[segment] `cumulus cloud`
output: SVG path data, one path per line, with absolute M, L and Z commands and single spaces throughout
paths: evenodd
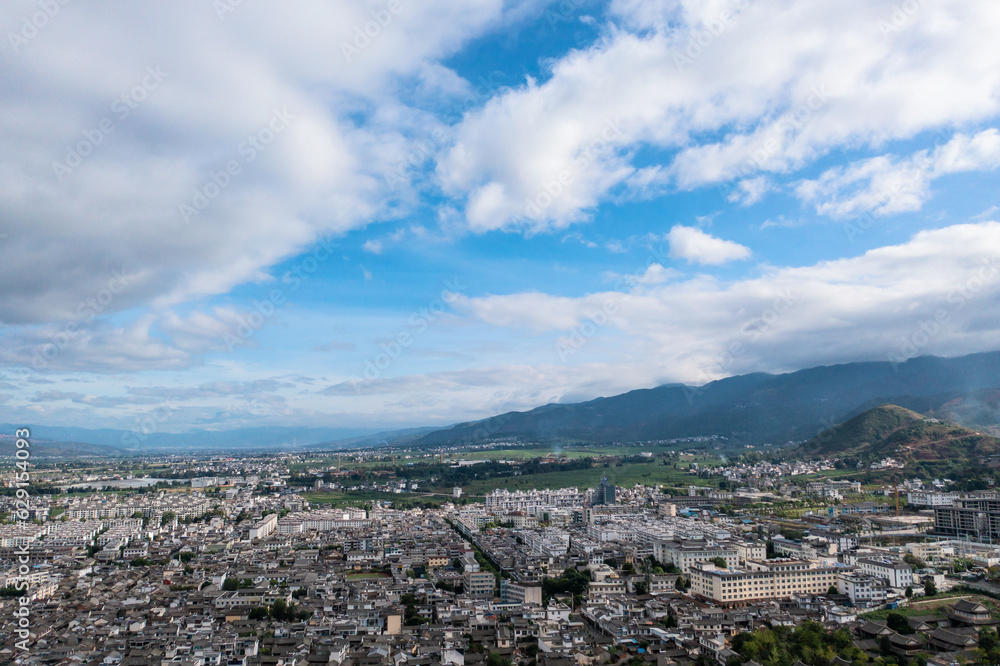
M 995 327 L 984 326 L 983 313 L 993 312 L 1000 303 L 1000 223 L 986 222 L 920 232 L 904 244 L 875 249 L 857 257 L 822 262 L 811 266 L 773 269 L 759 277 L 723 282 L 701 276 L 636 293 L 609 291 L 572 299 L 536 293 L 463 299 L 460 310 L 488 324 L 551 333 L 551 354 L 557 358 L 559 337 L 574 331 L 585 342 L 566 356 L 568 363 L 617 360 L 626 373 L 642 367 L 644 373 L 656 371 L 672 380 L 700 383 L 743 372 L 765 370 L 784 371 L 817 364 L 933 354 L 958 354 L 1000 347 Z
M 220 18 L 211 3 L 187 2 L 129 7 L 111 14 L 83 4 L 61 11 L 27 42 L 0 50 L 0 67 L 6 72 L 0 130 L 5 157 L 0 166 L 0 212 L 6 236 L 0 246 L 0 319 L 9 324 L 33 324 L 69 318 L 106 288 L 112 270 L 127 269 L 134 277 L 106 306 L 105 314 L 152 303 L 167 306 L 227 291 L 244 282 L 265 279 L 270 267 L 324 237 L 398 215 L 411 187 L 411 173 L 400 169 L 416 145 L 440 143 L 431 137 L 441 123 L 397 98 L 399 82 L 420 79 L 427 95 L 453 98 L 456 76 L 436 63 L 471 39 L 542 4 L 534 1 L 454 3 L 439 0 L 407 4 L 377 36 L 358 48 L 356 30 L 373 20 L 365 3 L 309 1 L 290 9 L 244 4 Z M 32 0 L 16 0 L 5 5 L 6 17 L 32 16 L 39 8 Z M 37 91 L 49 91 L 40 105 Z
M 756 176 L 758 177 L 744 179 L 737 182 L 732 190 L 727 196 L 727 200 L 731 202 L 738 203 L 744 206 L 749 206 L 763 199 L 767 192 L 773 190 L 773 185 L 767 176 Z
M 888 39 L 879 24 L 891 20 L 892 8 L 863 0 L 802 8 L 783 0 L 738 0 L 662 2 L 614 2 L 611 11 L 621 25 L 591 47 L 570 52 L 552 64 L 550 77 L 510 90 L 463 118 L 448 152 L 437 164 L 445 192 L 466 199 L 466 221 L 472 230 L 561 228 L 585 218 L 590 210 L 620 187 L 646 189 L 655 186 L 686 190 L 710 184 L 739 181 L 732 194 L 739 203 L 752 203 L 766 192 L 761 175 L 791 173 L 832 150 L 910 138 L 926 130 L 982 121 L 1000 112 L 1000 54 L 993 46 L 1000 27 L 1000 7 L 987 3 L 967 3 L 956 0 L 926 4 Z M 661 163 L 637 168 L 632 155 L 643 147 L 663 148 Z
M 688 262 L 709 265 L 717 265 L 737 260 L 749 259 L 752 253 L 750 249 L 737 243 L 715 237 L 695 227 L 676 225 L 669 232 L 666 237 L 670 246 L 670 257 L 678 259 L 682 259 Z
M 126 325 L 114 325 L 100 319 L 90 323 L 50 324 L 6 330 L 0 338 L 0 363 L 21 367 L 21 373 L 61 371 L 78 372 L 105 372 L 110 373 L 147 370 L 176 370 L 188 368 L 198 362 L 190 353 L 171 344 L 152 332 L 157 317 L 147 314 Z
M 868 212 L 881 216 L 919 210 L 931 195 L 930 187 L 933 180 L 949 174 L 996 169 L 1000 164 L 1000 133 L 994 127 L 971 136 L 958 133 L 946 143 L 931 151 L 923 150 L 903 159 L 885 155 L 854 162 L 844 167 L 836 167 L 826 170 L 818 179 L 802 181 L 796 188 L 796 194 L 802 201 L 815 204 L 817 213 L 840 219 Z

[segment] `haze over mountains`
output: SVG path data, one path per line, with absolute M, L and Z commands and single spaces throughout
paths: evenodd
M 209 432 L 139 434 L 122 431 L 32 426 L 34 438 L 44 445 L 47 439 L 55 452 L 68 453 L 74 449 L 64 442 L 80 442 L 79 453 L 124 453 L 209 450 L 291 450 L 358 447 L 405 443 L 425 447 L 478 442 L 494 438 L 517 438 L 533 441 L 643 441 L 713 436 L 723 443 L 736 446 L 806 442 L 827 428 L 880 405 L 892 404 L 920 414 L 943 418 L 993 434 L 1000 434 L 1000 351 L 953 358 L 919 357 L 902 363 L 866 362 L 817 367 L 779 375 L 759 373 L 726 378 L 698 387 L 667 385 L 574 404 L 548 404 L 526 412 L 511 412 L 486 419 L 439 429 L 421 428 L 394 431 L 268 427 Z M 15 426 L 3 423 L 0 433 L 11 435 Z M 9 442 L 0 439 L 0 451 L 5 451 Z

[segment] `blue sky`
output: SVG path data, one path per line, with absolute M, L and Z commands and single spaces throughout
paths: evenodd
M 1000 239 L 998 188 L 1000 100 L 1000 8 L 989 2 L 840 2 L 809 6 L 782 0 L 639 1 L 303 2 L 291 8 L 220 3 L 121 4 L 111 13 L 72 3 L 45 17 L 36 2 L 5 3 L 0 173 L 0 391 L 5 421 L 177 432 L 272 424 L 387 428 L 452 422 L 678 381 L 699 385 L 734 373 L 787 371 L 822 364 L 999 349 Z

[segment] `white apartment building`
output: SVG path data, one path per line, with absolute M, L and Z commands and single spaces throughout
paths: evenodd
M 250 528 L 249 533 L 250 540 L 265 538 L 276 531 L 278 523 L 278 514 L 270 514 L 261 519 L 255 526 Z
M 371 522 L 367 517 L 365 509 L 350 508 L 342 510 L 319 510 L 291 513 L 278 521 L 277 530 L 279 534 L 294 534 L 312 531 L 330 531 L 344 529 L 359 529 L 370 526 Z
M 563 555 L 568 551 L 570 544 L 570 534 L 557 528 L 547 528 L 542 530 L 529 530 L 519 533 L 526 547 L 534 554 L 552 557 Z
M 727 543 L 717 543 L 709 541 L 666 541 L 653 544 L 653 556 L 659 561 L 665 564 L 672 564 L 685 573 L 689 573 L 693 565 L 705 563 L 715 558 L 720 557 L 726 561 L 727 566 L 731 568 L 737 566 L 739 559 L 739 553 L 735 544 Z
M 463 574 L 464 582 L 464 592 L 477 599 L 493 599 L 495 588 L 495 575 L 491 572 L 473 571 L 468 566 Z
M 772 599 L 786 598 L 796 594 L 825 594 L 831 585 L 837 586 L 839 574 L 851 569 L 844 566 L 816 566 L 806 560 L 780 560 L 749 561 L 744 569 L 721 569 L 711 564 L 696 564 L 690 570 L 691 590 L 693 594 L 725 606 L 742 605 Z
M 739 565 L 743 565 L 750 560 L 762 560 L 766 559 L 767 546 L 761 542 L 744 542 L 735 544 L 738 555 Z
M 886 597 L 886 584 L 883 579 L 855 572 L 846 572 L 838 575 L 837 587 L 839 593 L 849 596 L 854 606 L 866 607 L 885 603 Z
M 576 488 L 519 491 L 511 492 L 506 489 L 498 489 L 487 495 L 485 503 L 487 511 L 493 513 L 516 511 L 522 511 L 533 516 L 537 515 L 540 509 L 549 508 L 569 508 L 582 506 L 584 502 L 584 495 Z
M 531 604 L 540 606 L 542 603 L 542 589 L 540 584 L 536 583 L 517 583 L 503 579 L 501 582 L 501 598 L 505 603 Z
M 929 491 L 911 491 L 907 493 L 907 500 L 910 505 L 928 507 L 951 506 L 955 500 L 960 499 L 962 494 L 958 492 L 948 492 L 948 493 Z
M 887 558 L 857 558 L 856 563 L 857 569 L 862 573 L 885 580 L 890 587 L 900 590 L 913 585 L 913 577 L 911 568 L 908 564 Z

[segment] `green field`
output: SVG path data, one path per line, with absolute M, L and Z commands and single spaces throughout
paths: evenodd
M 496 449 L 481 451 L 474 451 L 446 454 L 445 458 L 446 462 L 458 460 L 519 460 L 544 457 L 550 455 L 575 459 L 587 457 L 612 456 L 632 456 L 644 452 L 656 452 L 676 451 L 677 447 L 625 446 L 574 446 L 551 445 L 545 446 L 504 449 Z
M 388 578 L 391 577 L 387 574 L 381 573 L 358 573 L 354 574 L 350 574 L 346 575 L 346 581 L 354 581 L 370 579 Z
M 1000 617 L 1000 605 L 994 598 L 965 591 L 954 591 L 956 592 L 941 593 L 932 597 L 916 597 L 909 606 L 903 607 L 896 610 L 880 610 L 863 614 L 859 617 L 875 620 L 884 620 L 889 613 L 898 613 L 906 617 L 934 615 L 940 617 L 945 616 L 949 608 L 960 599 L 964 599 L 981 603 L 989 609 L 994 617 Z
M 597 486 L 602 476 L 606 476 L 619 487 L 632 486 L 638 483 L 644 485 L 686 485 L 715 486 L 718 479 L 707 479 L 687 474 L 687 463 L 680 463 L 680 469 L 674 469 L 672 464 L 665 466 L 659 460 L 649 463 L 627 463 L 620 466 L 599 466 L 588 469 L 553 472 L 475 481 L 465 486 L 465 493 L 471 496 L 483 495 L 495 489 L 502 488 L 513 490 L 542 489 L 551 489 L 575 486 L 581 488 Z M 700 464 L 712 461 L 696 459 Z
M 406 493 L 390 493 L 364 490 L 366 491 L 307 491 L 300 495 L 312 504 L 327 504 L 333 506 L 355 506 L 362 507 L 373 501 L 412 502 L 440 504 L 451 500 L 450 495 L 438 494 Z
M 654 446 L 644 445 L 627 446 L 555 444 L 456 452 L 447 452 L 444 456 L 445 463 L 454 463 L 460 460 L 524 460 L 543 457 L 551 454 L 572 459 L 605 456 L 632 456 L 643 452 L 664 453 L 696 448 L 690 443 L 671 445 Z M 355 461 L 350 455 L 342 455 L 339 460 L 344 469 L 363 471 L 382 469 L 389 470 L 393 468 L 392 458 L 387 455 L 384 459 Z M 395 467 L 400 467 L 409 464 L 435 464 L 440 460 L 437 451 L 429 450 L 424 452 L 395 455 Z M 289 465 L 292 472 L 302 472 L 310 468 L 322 468 L 337 467 L 339 456 L 333 455 L 315 457 L 308 462 L 299 462 Z

